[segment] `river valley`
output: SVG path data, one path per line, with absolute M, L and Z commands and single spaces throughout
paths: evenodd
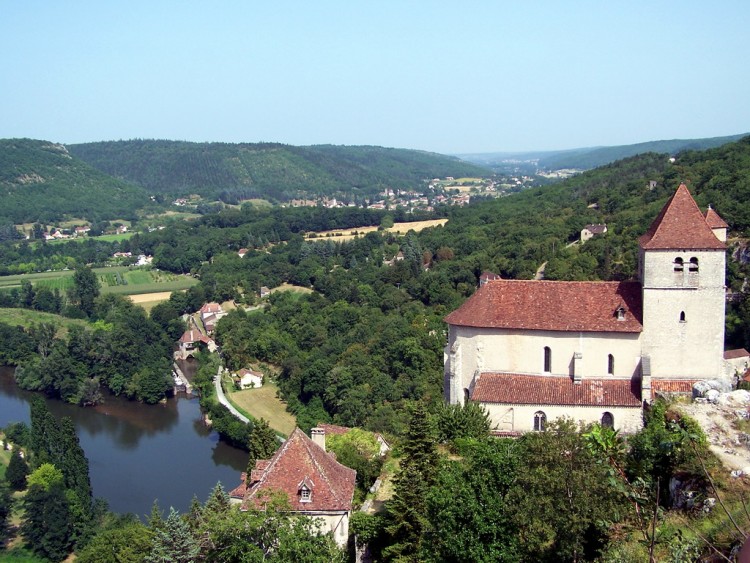
M 94 496 L 104 498 L 114 512 L 136 514 L 142 518 L 149 513 L 155 499 L 166 514 L 171 506 L 182 512 L 186 511 L 194 494 L 202 503 L 218 481 L 229 491 L 239 484 L 240 472 L 246 468 L 247 453 L 220 441 L 218 435 L 203 424 L 197 398 L 182 396 L 170 399 L 164 404 L 150 406 L 105 394 L 105 401 L 96 407 L 77 407 L 58 400 L 47 399 L 48 408 L 58 419 L 64 416 L 71 417 L 90 465 L 90 473 Z M 13 368 L 0 366 L 0 426 L 19 421 L 29 422 L 29 401 L 35 394 L 18 389 L 13 378 Z

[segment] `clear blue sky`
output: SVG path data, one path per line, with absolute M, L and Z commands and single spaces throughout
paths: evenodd
M 230 1 L 0 0 L 0 137 L 29 137 L 65 143 L 141 138 L 200 141 L 367 144 L 455 153 L 553 149 L 624 144 L 663 139 L 721 136 L 750 131 L 750 1 L 564 1 L 504 0 L 470 1 L 246 0 Z

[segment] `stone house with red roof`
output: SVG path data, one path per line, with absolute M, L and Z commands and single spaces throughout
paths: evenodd
M 297 427 L 270 460 L 258 460 L 249 477 L 243 472 L 241 478 L 243 483 L 229 493 L 231 501 L 240 504 L 240 510 L 264 507 L 268 493 L 279 492 L 286 496 L 292 513 L 307 516 L 320 521 L 324 533 L 330 532 L 338 545 L 345 546 L 348 540 L 348 531 L 355 487 L 356 471 L 337 462 L 334 456 L 325 451 L 325 431 L 320 428 L 312 428 L 313 440 Z
M 712 208 L 703 215 L 684 184 L 680 186 L 640 240 L 638 280 L 619 282 L 565 282 L 513 280 L 490 280 L 445 319 L 449 326 L 449 338 L 445 354 L 445 397 L 452 404 L 471 399 L 485 405 L 498 432 L 514 433 L 542 429 L 548 421 L 565 415 L 584 422 L 598 422 L 628 432 L 640 429 L 642 404 L 657 393 L 691 392 L 694 381 L 726 377 L 723 356 L 724 329 L 726 224 Z

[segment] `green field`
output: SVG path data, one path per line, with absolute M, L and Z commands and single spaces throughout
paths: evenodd
M 189 276 L 179 275 L 148 268 L 136 268 L 124 266 L 119 267 L 99 268 L 94 270 L 99 280 L 102 293 L 113 293 L 127 295 L 184 290 L 197 284 L 199 281 Z M 0 277 L 0 291 L 7 290 L 20 287 L 23 280 L 28 280 L 36 287 L 43 287 L 65 291 L 73 286 L 73 270 L 66 271 L 46 272 L 5 276 Z
M 87 326 L 88 324 L 85 320 L 77 319 L 72 319 L 49 313 L 27 309 L 13 308 L 0 308 L 0 317 L 3 323 L 15 326 L 29 327 L 33 324 L 43 323 L 50 323 L 55 324 L 58 328 L 57 337 L 63 337 L 71 326 Z
M 270 427 L 286 436 L 290 435 L 296 426 L 296 418 L 286 410 L 286 404 L 277 397 L 277 386 L 272 382 L 267 381 L 262 387 L 255 389 L 248 389 L 240 391 L 229 391 L 226 396 L 235 407 L 257 419 L 263 418 L 268 421 Z
M 103 235 L 96 237 L 92 237 L 82 236 L 65 239 L 48 241 L 45 243 L 54 245 L 73 241 L 74 242 L 83 242 L 90 238 L 100 241 L 111 242 L 118 242 L 129 239 L 137 233 L 134 232 L 127 232 L 129 233 L 117 234 Z

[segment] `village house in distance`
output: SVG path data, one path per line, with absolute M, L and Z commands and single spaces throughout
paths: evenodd
M 445 356 L 444 388 L 446 400 L 454 404 L 470 399 L 485 406 L 497 431 L 510 434 L 543 429 L 548 421 L 565 416 L 588 423 L 597 422 L 629 433 L 642 427 L 642 406 L 658 393 L 690 393 L 695 382 L 707 379 L 731 380 L 734 370 L 724 359 L 726 223 L 710 207 L 704 216 L 684 184 L 679 187 L 639 241 L 639 273 L 637 281 L 613 282 L 566 282 L 487 279 L 472 297 L 445 318 L 450 330 Z

